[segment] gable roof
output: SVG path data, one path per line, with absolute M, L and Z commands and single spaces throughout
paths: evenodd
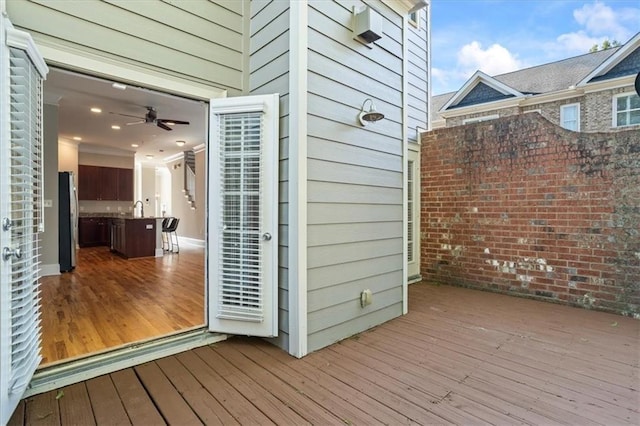
M 434 111 L 444 111 L 458 107 L 481 104 L 513 97 L 523 97 L 529 95 L 536 95 L 564 90 L 598 80 L 629 75 L 636 72 L 640 65 L 640 32 L 622 46 L 595 52 L 490 77 L 478 70 L 458 91 L 432 97 L 432 107 Z M 497 93 L 487 90 L 487 86 L 505 95 L 500 97 Z
M 609 78 L 614 78 L 636 73 L 640 67 L 640 31 L 631 40 L 621 47 L 587 75 L 585 78 L 578 82 L 577 86 L 583 86 L 593 81 L 603 80 Z
M 479 101 L 482 103 L 504 99 L 514 97 L 521 97 L 525 95 L 497 79 L 490 76 L 478 70 L 474 74 L 445 104 L 442 108 L 445 109 L 452 107 L 458 107 L 475 104 Z

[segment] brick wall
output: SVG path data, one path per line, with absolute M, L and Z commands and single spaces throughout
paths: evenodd
M 535 112 L 476 124 L 434 130 L 423 135 L 421 157 L 421 272 L 425 280 L 492 290 L 640 316 L 640 132 L 633 130 L 611 133 L 575 133 L 559 128 Z

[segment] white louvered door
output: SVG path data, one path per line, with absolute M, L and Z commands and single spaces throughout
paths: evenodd
M 23 395 L 40 360 L 39 289 L 39 259 L 38 237 L 43 228 L 42 204 L 43 186 L 42 176 L 43 116 L 42 98 L 43 79 L 48 71 L 29 34 L 13 29 L 8 19 L 1 18 L 2 43 L 0 47 L 1 66 L 0 71 L 2 92 L 0 104 L 0 117 L 2 121 L 0 147 L 0 251 L 0 356 L 0 424 L 6 424 Z
M 212 332 L 270 337 L 278 335 L 277 314 L 278 182 L 278 95 L 261 95 L 211 100 L 208 189 L 209 193 L 208 243 L 209 247 L 208 284 L 209 327 Z

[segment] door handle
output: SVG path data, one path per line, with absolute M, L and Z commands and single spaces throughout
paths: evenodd
M 8 247 L 4 247 L 3 250 L 3 260 L 8 261 L 12 256 L 18 259 L 22 258 L 22 252 L 20 248 L 12 249 Z
M 272 235 L 269 233 L 267 232 L 262 235 L 262 239 L 265 241 L 270 241 L 272 239 Z

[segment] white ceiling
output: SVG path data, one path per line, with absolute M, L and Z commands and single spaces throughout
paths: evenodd
M 183 151 L 205 143 L 207 131 L 207 102 L 197 101 L 129 85 L 123 90 L 112 87 L 114 82 L 70 72 L 51 67 L 44 86 L 45 103 L 58 104 L 58 140 L 73 142 L 73 137 L 81 137 L 82 141 L 78 142 L 80 151 L 121 153 L 125 151 L 136 154 L 136 161 L 145 164 L 162 164 L 166 158 Z M 157 118 L 189 121 L 190 125 L 179 125 L 171 126 L 173 130 L 168 131 L 149 123 L 130 125 L 126 124 L 142 120 L 147 112 L 145 106 L 151 106 L 157 109 Z M 98 114 L 89 111 L 95 106 L 103 111 Z M 182 148 L 175 143 L 179 140 L 186 141 Z M 120 130 L 111 129 L 111 125 L 120 125 Z M 146 155 L 153 155 L 153 159 L 148 159 Z M 139 144 L 137 149 L 131 144 Z

